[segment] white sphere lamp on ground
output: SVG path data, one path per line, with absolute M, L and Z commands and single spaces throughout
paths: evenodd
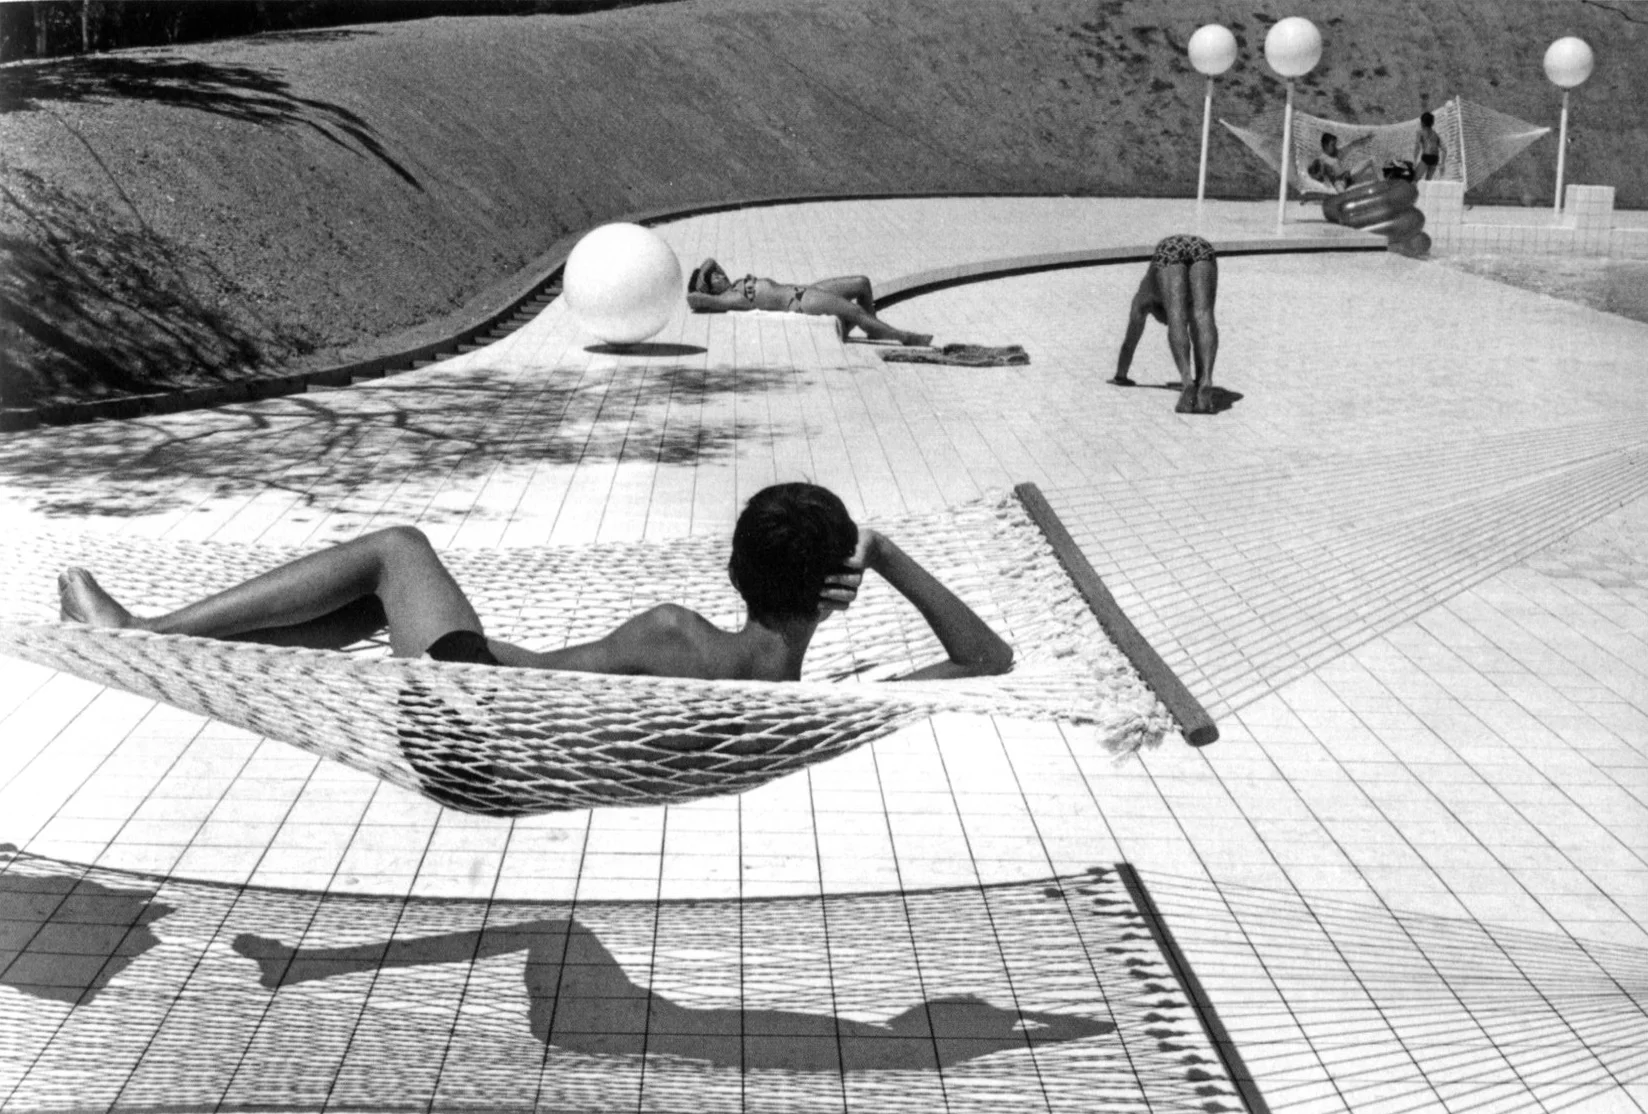
M 1292 123 L 1293 79 L 1309 73 L 1320 60 L 1323 45 L 1320 33 L 1312 22 L 1301 17 L 1287 17 L 1275 24 L 1266 35 L 1264 50 L 1267 64 L 1286 81 L 1286 97 L 1282 143 L 1278 215 L 1278 224 L 1285 222 L 1287 185 L 1293 163 L 1291 127 Z
M 667 243 L 653 231 L 632 223 L 612 223 L 595 228 L 580 239 L 569 255 L 563 270 L 562 295 L 573 315 L 585 330 L 600 340 L 615 345 L 637 344 L 660 332 L 684 303 L 684 277 L 679 261 Z
M 1563 89 L 1558 146 L 1558 156 L 1554 211 L 1560 214 L 1563 198 L 1569 91 L 1586 81 L 1594 69 L 1594 54 L 1586 42 L 1576 37 L 1569 36 L 1555 40 L 1547 49 L 1543 61 L 1544 71 L 1549 80 Z
M 1200 73 L 1207 76 L 1201 144 L 1197 199 L 1199 205 L 1205 197 L 1205 183 L 1207 166 L 1214 78 L 1228 70 L 1235 61 L 1238 48 L 1234 34 L 1226 27 L 1216 24 L 1201 26 L 1192 36 L 1187 45 L 1187 51 L 1193 67 Z

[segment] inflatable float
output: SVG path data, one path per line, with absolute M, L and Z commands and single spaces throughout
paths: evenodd
M 1415 207 L 1419 193 L 1413 182 L 1397 178 L 1384 178 L 1360 184 L 1322 199 L 1323 215 L 1329 221 L 1387 237 L 1392 249 L 1411 255 L 1422 255 L 1430 248 L 1430 237 L 1422 232 L 1425 221 L 1423 213 Z

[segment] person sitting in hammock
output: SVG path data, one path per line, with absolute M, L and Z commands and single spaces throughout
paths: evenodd
M 933 679 L 998 674 L 1011 668 L 1013 650 L 976 613 L 883 533 L 856 525 L 837 495 L 815 484 L 787 483 L 768 487 L 751 498 L 736 522 L 728 573 L 747 606 L 747 622 L 737 631 L 725 631 L 684 606 L 666 603 L 642 611 L 596 641 L 538 653 L 487 636 L 470 602 L 423 533 L 412 527 L 391 527 L 321 550 L 163 616 L 138 617 L 112 598 L 85 569 L 69 568 L 58 578 L 62 619 L 94 626 L 337 649 L 387 628 L 393 655 L 526 668 L 705 679 L 798 681 L 804 656 L 819 622 L 854 602 L 865 570 L 874 571 L 908 599 L 925 618 L 949 657 L 913 672 L 904 679 Z
M 1338 136 L 1333 133 L 1324 133 L 1320 139 L 1321 154 L 1310 163 L 1307 169 L 1310 175 L 1340 191 L 1352 187 L 1361 176 L 1373 167 L 1373 160 L 1368 157 L 1353 165 L 1347 163 L 1350 150 L 1374 138 L 1374 133 L 1370 132 L 1350 140 L 1341 146 Z
M 808 284 L 783 283 L 749 274 L 734 281 L 714 258 L 707 258 L 689 277 L 687 301 L 693 312 L 735 312 L 755 310 L 781 311 L 836 317 L 841 324 L 843 338 L 856 326 L 870 339 L 895 341 L 904 346 L 930 346 L 934 337 L 901 330 L 876 318 L 872 284 L 866 276 L 846 276 L 821 280 Z

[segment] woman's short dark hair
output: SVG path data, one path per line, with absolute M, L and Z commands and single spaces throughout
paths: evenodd
M 753 615 L 777 618 L 807 617 L 816 614 L 826 577 L 840 569 L 857 547 L 858 529 L 842 501 L 830 490 L 813 484 L 796 482 L 769 486 L 750 498 L 738 520 L 734 532 L 728 573 Z
M 1433 114 L 1429 112 L 1423 112 L 1420 118 L 1420 122 L 1423 127 L 1432 127 L 1435 119 Z

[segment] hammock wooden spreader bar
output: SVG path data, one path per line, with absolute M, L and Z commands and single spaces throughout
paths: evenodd
M 1046 537 L 1051 548 L 1113 643 L 1121 650 L 1171 714 L 1188 742 L 1197 747 L 1209 745 L 1219 738 L 1218 728 L 1206 710 L 1130 621 L 1036 485 L 1027 483 L 1016 486 L 1015 492 Z
M 1091 726 L 1108 749 L 1121 754 L 1157 744 L 1172 724 L 1169 714 L 1104 631 L 1019 498 L 1011 495 L 879 525 L 960 594 L 1016 648 L 1016 667 L 1007 675 L 954 681 L 885 683 L 883 679 L 943 655 L 917 612 L 893 590 L 870 577 L 853 608 L 821 625 L 799 683 L 708 681 L 511 669 L 93 628 L 56 622 L 55 573 L 70 563 L 91 568 L 114 595 L 144 612 L 163 611 L 289 560 L 300 551 L 86 533 L 29 535 L 0 542 L 6 598 L 18 614 L 0 623 L 0 652 L 190 710 L 338 761 L 466 812 L 507 817 L 582 807 L 656 804 L 743 791 L 941 712 L 970 712 Z M 741 604 L 726 582 L 726 538 L 692 538 L 645 544 L 446 551 L 443 556 L 492 633 L 512 641 L 544 647 L 594 637 L 651 603 L 673 599 L 729 626 L 742 620 Z

